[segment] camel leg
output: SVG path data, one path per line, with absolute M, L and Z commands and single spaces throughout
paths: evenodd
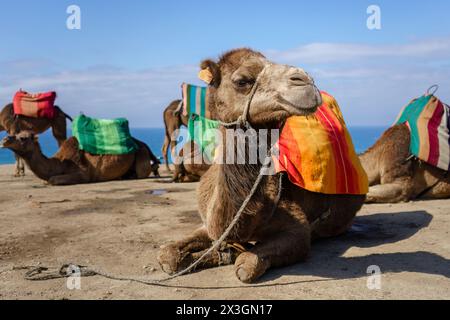
M 59 147 L 62 147 L 61 146 L 67 138 L 67 131 L 66 124 L 67 126 L 67 121 L 64 115 L 60 114 L 56 120 L 52 123 L 52 131 L 53 135 L 57 141 Z
M 158 262 L 165 273 L 172 274 L 177 272 L 187 267 L 192 263 L 199 259 L 212 245 L 212 241 L 207 233 L 206 228 L 202 227 L 194 232 L 192 235 L 182 240 L 166 246 L 162 247 L 158 255 Z M 215 267 L 222 265 L 232 264 L 238 256 L 238 251 L 231 248 L 225 248 L 227 249 L 216 251 L 218 250 L 213 251 L 210 255 L 203 259 L 201 263 L 197 267 L 201 269 Z
M 309 225 L 300 225 L 295 228 L 284 230 L 265 239 L 264 242 L 258 243 L 250 250 L 239 255 L 236 260 L 235 265 L 235 273 L 239 280 L 245 283 L 250 283 L 254 281 L 264 274 L 270 267 L 280 267 L 292 264 L 304 260 L 307 256 L 310 250 L 311 238 Z
M 61 175 L 51 177 L 48 181 L 51 185 L 72 185 L 77 184 L 88 183 L 89 179 L 86 174 L 85 174 L 81 172 L 76 172 L 78 173 L 74 173 Z
M 16 168 L 15 172 L 14 177 L 18 177 L 25 176 L 25 167 L 23 159 L 16 154 L 15 153 L 16 163 Z
M 169 140 L 168 136 L 166 134 L 164 141 L 164 143 L 162 149 L 163 158 L 165 163 L 166 170 L 169 172 L 171 172 L 171 170 L 168 163 L 168 150 L 170 141 Z
M 395 203 L 409 201 L 412 195 L 410 183 L 404 180 L 398 180 L 391 183 L 376 185 L 369 188 L 369 192 L 366 198 L 366 203 Z
M 162 247 L 159 253 L 158 258 L 159 263 L 164 271 L 169 274 L 174 273 L 178 271 L 186 264 L 186 260 L 191 260 L 190 255 L 192 252 L 196 252 L 204 250 L 210 247 L 212 243 L 212 241 L 208 235 L 206 228 L 204 227 L 198 229 L 190 236 L 182 240 L 166 246 Z
M 427 199 L 445 199 L 450 198 L 450 179 L 446 179 L 449 181 L 442 181 L 440 182 L 430 190 L 426 193 L 420 198 Z

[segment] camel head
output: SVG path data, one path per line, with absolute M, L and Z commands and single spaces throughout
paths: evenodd
M 15 135 L 10 135 L 4 138 L 0 143 L 0 148 L 6 148 L 11 150 L 15 152 L 20 155 L 34 151 L 37 143 L 38 143 L 38 137 L 31 132 L 27 131 L 23 131 Z
M 315 86 L 313 80 L 302 68 L 272 63 L 260 53 L 249 49 L 236 49 L 223 54 L 218 61 L 206 60 L 201 63 L 202 74 L 207 74 L 206 79 L 210 86 L 209 95 L 209 107 L 218 119 L 224 122 L 234 122 L 243 114 L 250 100 L 250 105 L 247 115 L 247 120 L 255 127 L 267 127 L 278 124 L 291 116 L 302 115 L 307 115 L 315 112 L 322 102 L 320 93 Z

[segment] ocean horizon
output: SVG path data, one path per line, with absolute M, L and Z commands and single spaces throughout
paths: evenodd
M 363 152 L 373 145 L 381 135 L 389 126 L 371 126 L 367 127 L 359 126 L 354 126 L 349 128 L 357 154 Z M 130 128 L 131 134 L 136 138 L 146 143 L 157 157 L 162 157 L 161 149 L 164 141 L 165 133 L 165 128 Z M 58 149 L 56 141 L 52 135 L 51 129 L 49 130 L 39 136 L 39 140 L 43 153 L 50 158 Z M 0 165 L 11 164 L 15 164 L 15 159 L 14 155 L 10 150 L 4 149 L 0 149 Z M 6 136 L 5 131 L 0 134 L 0 139 Z M 68 135 L 71 136 L 71 130 L 68 130 Z M 182 129 L 182 136 L 186 129 Z

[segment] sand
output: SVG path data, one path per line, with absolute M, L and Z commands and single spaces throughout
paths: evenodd
M 212 289 L 178 288 L 163 288 L 125 281 L 117 281 L 99 277 L 81 277 L 81 290 L 68 290 L 65 279 L 34 282 L 24 279 L 25 267 L 38 265 L 56 267 L 68 262 L 95 267 L 118 275 L 157 279 L 165 276 L 155 259 L 160 246 L 183 237 L 200 224 L 196 209 L 196 184 L 171 184 L 162 180 L 152 179 L 59 187 L 48 186 L 28 172 L 26 178 L 12 178 L 13 166 L 0 166 L 0 299 L 450 299 L 450 200 L 412 202 L 392 205 L 366 205 L 359 214 L 351 231 L 340 237 L 321 241 L 313 245 L 311 255 L 307 262 L 269 271 L 254 287 L 241 284 L 234 275 L 232 265 L 201 271 L 170 281 L 170 284 L 188 287 L 216 287 Z M 380 289 L 369 289 L 367 283 L 374 279 L 368 277 L 367 268 L 372 265 L 380 266 Z

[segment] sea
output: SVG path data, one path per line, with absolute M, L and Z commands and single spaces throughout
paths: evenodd
M 387 128 L 388 127 L 349 127 L 349 128 L 357 154 L 363 152 L 368 148 L 373 145 L 376 141 Z M 131 134 L 136 138 L 148 144 L 148 145 L 156 156 L 161 157 L 162 155 L 161 149 L 164 141 L 165 132 L 164 128 L 131 128 Z M 52 135 L 50 129 L 46 132 L 38 137 L 43 153 L 49 157 L 55 153 L 58 149 L 56 141 Z M 5 164 L 11 164 L 15 163 L 15 158 L 12 152 L 6 149 L 0 149 L 0 165 Z M 0 139 L 7 135 L 4 131 L 0 135 Z M 186 135 L 185 131 L 181 131 L 181 137 Z M 70 137 L 70 129 L 68 133 Z

